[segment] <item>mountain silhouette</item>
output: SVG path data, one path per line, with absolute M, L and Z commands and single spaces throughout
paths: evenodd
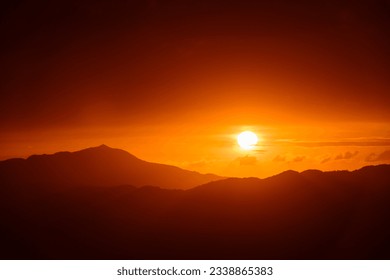
M 390 165 L 367 166 L 355 171 L 343 171 L 323 172 L 314 169 L 302 172 L 288 171 L 265 179 L 251 178 L 229 178 L 211 182 L 187 190 L 169 189 L 149 186 L 141 187 L 122 185 L 107 187 L 89 185 L 81 185 L 65 188 L 61 185 L 17 184 L 2 184 L 0 191 L 0 232 L 2 243 L 0 259 L 390 259 L 390 225 L 388 221 L 390 212 Z M 99 147 L 98 152 L 108 152 L 114 158 L 125 158 L 125 162 L 139 160 L 122 151 Z M 74 156 L 81 160 L 96 154 L 96 148 L 71 154 L 55 154 L 56 158 Z M 30 161 L 46 161 L 48 156 L 38 156 L 28 160 L 11 160 L 6 163 L 7 167 Z M 55 169 L 63 166 L 51 165 L 53 173 L 59 176 Z M 105 157 L 96 156 L 96 160 L 100 159 Z M 33 166 L 46 166 L 47 163 Z
M 51 155 L 33 155 L 26 159 L 12 159 L 0 162 L 0 182 L 5 184 L 22 185 L 90 186 L 106 186 L 129 185 L 140 186 L 151 185 L 169 188 L 189 188 L 215 180 L 223 179 L 221 177 L 210 174 L 201 174 L 197 172 L 181 169 L 177 167 L 161 164 L 147 162 L 139 159 L 125 151 L 101 145 L 101 146 L 87 149 L 75 152 L 61 152 Z

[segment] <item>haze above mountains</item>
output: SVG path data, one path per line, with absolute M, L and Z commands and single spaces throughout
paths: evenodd
M 145 162 L 124 151 L 103 146 L 72 153 L 63 152 L 52 155 L 32 156 L 27 159 L 13 159 L 0 162 L 0 172 L 1 238 L 5 245 L 0 252 L 1 259 L 390 259 L 390 227 L 388 221 L 390 210 L 390 165 L 369 166 L 352 172 L 346 171 L 322 172 L 314 169 L 302 172 L 288 171 L 265 179 L 251 178 L 223 178 L 213 175 L 204 175 L 170 166 Z

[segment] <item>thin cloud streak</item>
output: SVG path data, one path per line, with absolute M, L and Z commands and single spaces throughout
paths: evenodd
M 349 146 L 360 147 L 364 146 L 368 147 L 373 146 L 371 147 L 378 146 L 389 146 L 390 148 L 390 139 L 377 139 L 373 140 L 368 140 L 344 141 L 278 141 L 274 142 L 277 143 L 281 145 L 290 145 L 306 147 L 332 147 L 332 146 L 336 147 Z

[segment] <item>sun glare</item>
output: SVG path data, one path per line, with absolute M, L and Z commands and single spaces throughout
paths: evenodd
M 250 131 L 244 131 L 237 136 L 237 141 L 239 145 L 242 149 L 249 150 L 253 149 L 256 145 L 258 142 L 258 138 L 256 134 Z

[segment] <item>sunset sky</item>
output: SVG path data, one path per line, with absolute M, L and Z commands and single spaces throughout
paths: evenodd
M 390 1 L 209 1 L 150 1 L 32 1 L 10 1 L 0 10 L 1 32 L 0 160 L 65 150 L 74 151 L 102 144 L 125 150 L 144 160 L 169 164 L 196 171 L 227 176 L 247 176 L 266 177 L 288 169 L 301 171 L 307 169 L 333 170 L 338 169 L 356 169 L 370 164 L 390 163 Z M 240 148 L 236 141 L 237 134 L 245 130 L 255 131 L 260 140 L 256 149 L 247 151 Z

